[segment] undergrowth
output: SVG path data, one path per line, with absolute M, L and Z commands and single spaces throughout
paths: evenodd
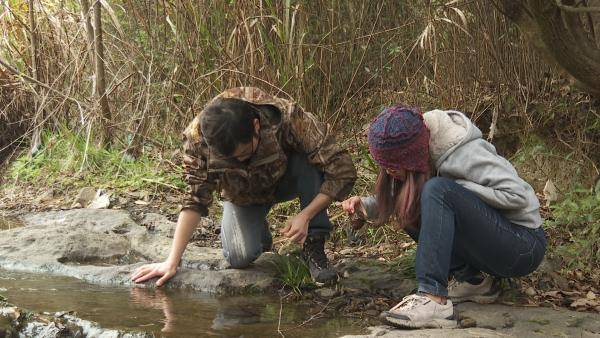
M 416 246 L 405 251 L 403 255 L 399 257 L 396 263 L 397 267 L 402 273 L 405 277 L 414 279 L 416 276 L 416 272 L 415 268 L 416 264 Z
M 65 128 L 61 128 L 57 131 L 43 133 L 43 147 L 33 156 L 24 153 L 14 161 L 8 169 L 8 178 L 15 184 L 23 183 L 35 186 L 90 186 L 115 189 L 125 189 L 132 190 L 158 187 L 179 190 L 183 190 L 186 186 L 181 177 L 181 167 L 171 165 L 157 156 L 153 156 L 146 154 L 154 152 L 144 152 L 135 159 L 125 155 L 124 149 L 113 148 L 104 149 L 91 142 L 87 142 L 84 135 L 77 134 Z
M 575 269 L 580 269 L 584 271 L 589 271 L 597 269 L 600 265 L 600 194 L 594 192 L 589 189 L 578 187 L 567 193 L 564 199 L 560 202 L 551 207 L 552 213 L 552 218 L 547 220 L 545 224 L 546 229 L 561 234 L 561 237 L 551 251 L 563 259 L 566 268 Z

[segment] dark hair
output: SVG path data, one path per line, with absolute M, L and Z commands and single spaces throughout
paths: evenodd
M 230 157 L 238 146 L 250 142 L 255 134 L 254 119 L 259 117 L 257 108 L 253 105 L 242 100 L 229 98 L 225 98 L 217 101 L 205 108 L 202 113 L 201 122 L 201 128 L 202 134 L 208 145 L 222 155 Z
M 388 222 L 391 217 L 395 218 L 398 226 L 403 229 L 408 227 L 414 229 L 419 228 L 420 212 L 420 202 L 421 192 L 425 183 L 430 177 L 430 172 L 423 173 L 412 171 L 407 171 L 405 181 L 401 181 L 394 178 L 381 168 L 375 186 L 375 194 L 378 206 L 379 218 L 377 223 L 382 224 Z

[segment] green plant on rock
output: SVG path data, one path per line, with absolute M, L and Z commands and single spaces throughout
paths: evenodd
M 273 261 L 273 263 L 277 272 L 276 277 L 285 287 L 289 287 L 294 292 L 301 295 L 303 290 L 314 286 L 308 267 L 304 261 L 295 255 L 277 255 Z

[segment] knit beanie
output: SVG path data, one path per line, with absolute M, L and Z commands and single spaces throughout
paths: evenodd
M 422 114 L 415 108 L 411 108 L 400 105 L 395 105 L 384 109 L 372 122 L 369 127 L 368 138 L 369 150 L 374 160 L 381 166 L 385 168 L 400 169 L 418 172 L 427 172 L 429 168 L 429 132 L 423 120 Z

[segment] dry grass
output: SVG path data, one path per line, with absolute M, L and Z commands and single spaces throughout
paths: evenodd
M 571 123 L 573 127 L 561 133 L 560 140 L 593 163 L 599 146 L 593 138 L 598 135 L 597 110 L 589 97 L 571 90 L 554 69 L 547 65 L 521 37 L 517 29 L 487 3 L 478 1 L 424 2 L 413 0 L 401 3 L 394 1 L 371 2 L 359 1 L 206 1 L 197 3 L 181 0 L 149 4 L 130 0 L 112 2 L 104 8 L 105 61 L 107 69 L 107 89 L 112 118 L 107 122 L 117 137 L 112 143 L 134 154 L 143 151 L 142 143 L 173 144 L 183 128 L 212 96 L 224 88 L 242 85 L 260 86 L 276 94 L 296 99 L 308 110 L 346 131 L 358 132 L 385 104 L 402 101 L 428 109 L 433 107 L 456 108 L 464 111 L 474 119 L 491 139 L 502 139 L 501 149 L 515 151 L 522 135 Z M 93 65 L 89 63 L 85 29 L 77 2 L 45 1 L 42 6 L 36 1 L 37 34 L 39 42 L 38 77 L 45 86 L 22 84 L 21 89 L 37 93 L 36 100 L 27 104 L 37 107 L 33 121 L 41 121 L 48 130 L 65 123 L 77 133 L 89 134 L 101 124 L 93 94 Z M 0 58 L 7 60 L 25 74 L 32 74 L 29 43 L 27 2 L 11 1 L 2 5 L 0 21 L 4 33 L 0 40 Z M 573 111 L 584 111 L 592 118 L 582 122 L 572 120 Z M 363 142 L 360 137 L 346 139 L 351 144 Z
M 3 107 L 0 113 L 0 172 L 6 160 L 13 157 L 15 149 L 20 145 L 26 143 L 25 133 L 31 122 L 30 119 L 33 114 L 31 105 L 27 103 L 31 99 L 31 94 L 21 88 L 15 78 L 5 73 L 0 70 L 0 107 Z

